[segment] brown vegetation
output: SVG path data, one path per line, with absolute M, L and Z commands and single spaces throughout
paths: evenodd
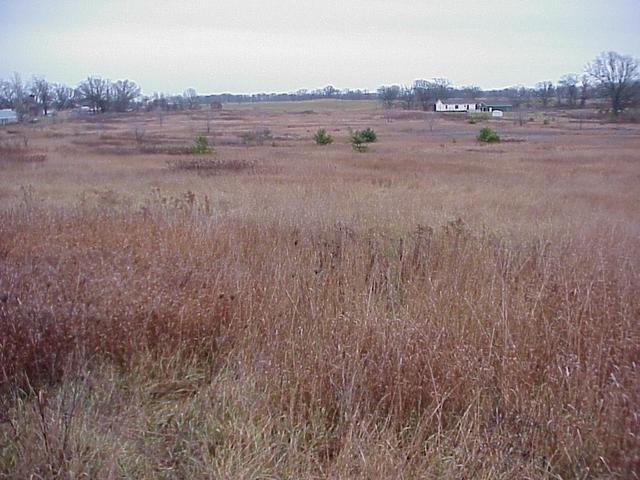
M 639 473 L 640 330 L 637 130 L 591 125 L 581 131 L 564 122 L 551 129 L 489 121 L 498 132 L 526 141 L 501 144 L 501 152 L 475 147 L 475 127 L 438 118 L 432 131 L 422 120 L 398 119 L 388 126 L 375 111 L 334 111 L 315 116 L 239 109 L 238 114 L 248 126 L 269 124 L 275 135 L 300 135 L 329 124 L 337 142 L 317 150 L 311 140 L 280 140 L 282 146 L 217 146 L 213 164 L 274 166 L 245 175 L 194 176 L 189 168 L 166 169 L 167 155 L 106 156 L 66 142 L 66 137 L 35 136 L 40 148 L 49 148 L 49 160 L 31 172 L 2 165 L 0 227 L 0 478 L 72 478 L 259 478 L 632 478 Z M 361 155 L 350 151 L 347 126 L 358 128 L 371 123 L 380 136 L 375 150 Z M 177 115 L 164 120 L 166 136 L 194 138 L 194 123 Z M 66 134 L 79 126 L 72 122 L 50 127 Z M 221 137 L 238 128 L 235 121 L 217 132 Z M 152 130 L 154 119 L 130 118 Z M 69 175 L 52 179 L 54 168 Z M 16 179 L 33 187 L 13 188 Z

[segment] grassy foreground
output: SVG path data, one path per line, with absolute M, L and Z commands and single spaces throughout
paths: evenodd
M 516 240 L 457 221 L 433 228 L 425 225 L 390 232 L 341 223 L 312 227 L 294 222 L 259 222 L 212 216 L 198 198 L 176 207 L 153 203 L 140 210 L 81 205 L 52 209 L 27 201 L 0 214 L 0 415 L 0 478 L 634 478 L 640 467 L 638 427 L 640 330 L 638 243 L 603 230 L 581 238 Z

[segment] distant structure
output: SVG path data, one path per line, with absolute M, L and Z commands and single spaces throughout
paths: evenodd
M 16 112 L 10 109 L 0 109 L 0 125 L 4 125 L 18 122 L 18 116 Z
M 512 108 L 512 105 L 506 104 L 491 104 L 482 102 L 478 103 L 469 103 L 465 101 L 459 101 L 451 100 L 445 103 L 437 99 L 434 109 L 437 112 L 456 112 L 460 113 L 469 112 L 488 112 L 494 114 L 493 116 L 501 116 L 502 112 L 507 111 Z

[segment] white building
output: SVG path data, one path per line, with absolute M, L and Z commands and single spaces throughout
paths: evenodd
M 481 104 L 477 103 L 444 103 L 440 100 L 437 100 L 435 104 L 435 112 L 470 112 L 479 111 L 481 108 Z
M 12 110 L 8 109 L 0 109 L 0 125 L 3 125 L 13 123 L 17 123 L 18 121 L 18 117 L 16 112 Z
M 441 100 L 437 100 L 435 104 L 435 111 L 438 112 L 488 112 L 493 114 L 493 116 L 502 116 L 503 111 L 508 111 L 513 107 L 509 104 L 490 104 L 482 102 L 483 103 L 468 103 L 463 100 L 456 102 L 455 100 L 451 100 L 447 103 L 442 102 Z

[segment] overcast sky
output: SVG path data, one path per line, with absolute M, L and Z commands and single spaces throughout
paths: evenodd
M 139 83 L 147 94 L 156 91 L 178 93 L 191 86 L 200 93 L 277 91 L 281 92 L 326 86 L 374 89 L 383 84 L 408 83 L 419 78 L 448 77 L 455 85 L 478 85 L 486 89 L 520 84 L 531 85 L 541 80 L 558 80 L 564 73 L 581 72 L 585 64 L 601 51 L 612 50 L 640 57 L 640 0 L 315 0 L 264 0 L 208 1 L 186 0 L 0 0 L 0 78 L 6 78 L 14 72 L 45 75 L 48 79 L 74 85 L 91 73 L 115 80 L 129 78 Z

